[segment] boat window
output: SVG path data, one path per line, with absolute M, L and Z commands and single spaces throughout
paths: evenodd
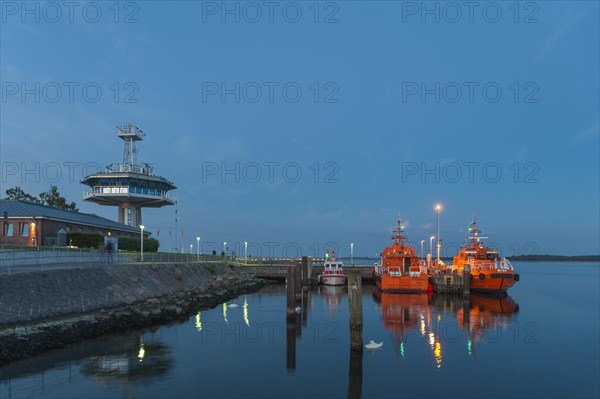
M 404 258 L 403 261 L 403 267 L 404 265 L 403 271 L 405 272 L 409 272 L 410 268 L 410 258 Z
M 497 254 L 493 253 L 488 253 L 487 256 L 487 260 L 493 260 L 497 259 Z
M 484 253 L 480 253 L 478 254 L 477 255 L 477 259 L 480 260 L 485 260 L 485 255 Z

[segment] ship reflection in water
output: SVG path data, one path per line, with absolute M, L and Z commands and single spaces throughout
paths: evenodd
M 450 343 L 454 345 L 462 340 L 469 356 L 473 355 L 477 345 L 482 340 L 492 342 L 500 338 L 502 332 L 511 328 L 512 317 L 519 311 L 519 306 L 509 295 L 502 298 L 473 295 L 465 298 L 461 296 L 438 296 L 431 294 L 401 294 L 384 292 L 378 289 L 373 292 L 374 301 L 381 305 L 381 316 L 385 330 L 391 331 L 397 356 L 402 359 L 406 357 L 406 348 L 408 337 L 417 334 L 421 337 L 421 342 L 429 346 L 435 366 L 440 369 L 443 364 L 443 355 L 444 345 Z
M 322 296 L 325 309 L 329 311 L 331 319 L 334 319 L 336 311 L 342 304 L 346 299 L 348 289 L 346 285 L 340 286 L 334 286 L 322 285 L 318 287 L 319 293 Z

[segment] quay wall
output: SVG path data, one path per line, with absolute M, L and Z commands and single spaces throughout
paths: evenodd
M 106 333 L 185 320 L 200 309 L 210 308 L 244 293 L 252 292 L 264 285 L 264 281 L 253 276 L 233 269 L 226 264 L 178 263 L 174 264 L 115 264 L 99 268 L 65 269 L 0 276 L 0 366 L 14 360 L 28 356 L 43 350 L 55 348 Z

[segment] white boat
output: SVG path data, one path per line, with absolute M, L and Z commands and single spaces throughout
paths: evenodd
M 324 268 L 319 278 L 319 282 L 324 285 L 336 286 L 345 285 L 347 280 L 347 275 L 343 271 L 343 263 L 340 261 L 336 261 L 334 251 L 332 251 L 331 260 L 329 258 L 329 253 L 327 252 L 325 257 Z

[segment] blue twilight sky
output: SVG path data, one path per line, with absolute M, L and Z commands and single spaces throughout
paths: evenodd
M 536 253 L 599 254 L 600 11 L 598 1 L 476 2 L 468 6 L 461 2 L 193 2 L 140 1 L 136 2 L 76 2 L 71 4 L 34 2 L 2 2 L 0 40 L 2 193 L 14 184 L 36 194 L 55 183 L 69 200 L 76 200 L 81 210 L 116 219 L 116 209 L 82 202 L 82 175 L 122 159 L 122 142 L 116 137 L 115 126 L 131 121 L 148 133 L 139 147 L 139 161 L 153 163 L 156 172 L 177 184 L 178 206 L 144 210 L 144 223 L 155 235 L 159 227 L 162 250 L 176 246 L 175 208 L 186 251 L 201 235 L 204 251 L 219 249 L 224 241 L 239 252 L 245 240 L 251 255 L 322 254 L 327 243 L 336 243 L 347 256 L 354 241 L 355 255 L 372 256 L 386 245 L 398 211 L 407 222 L 409 241 L 416 243 L 436 233 L 435 203 L 442 203 L 441 232 L 447 256 L 455 253 L 474 214 L 485 234 L 506 255 Z

